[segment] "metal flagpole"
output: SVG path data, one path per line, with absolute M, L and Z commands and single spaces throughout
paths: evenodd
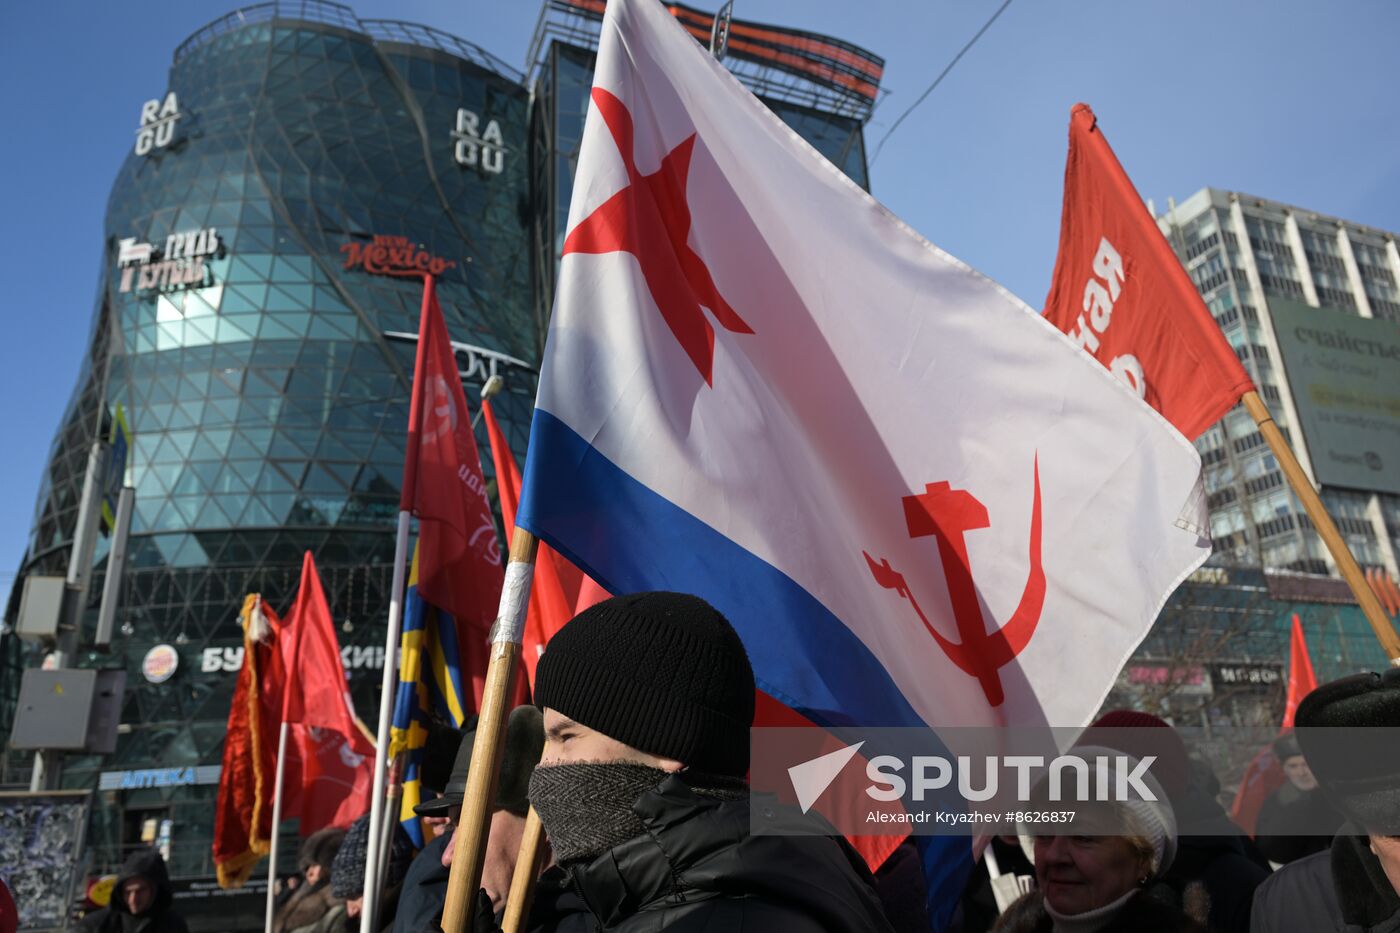
M 518 663 L 539 539 L 519 526 L 515 527 L 496 622 L 492 632 L 491 656 L 486 678 L 460 820 L 456 830 L 460 837 L 455 844 L 441 927 L 447 933 L 465 933 L 480 884 L 489 829 L 489 806 L 495 791 L 508 713 L 508 699 Z
M 363 907 L 363 929 L 374 930 L 379 898 L 381 836 L 386 807 L 385 789 L 391 721 L 398 667 L 398 656 L 411 512 L 404 510 L 399 512 L 387 626 L 381 696 L 376 744 Z
M 268 880 L 265 913 L 265 931 L 272 931 L 275 909 L 275 886 L 279 847 L 280 829 L 283 801 L 283 788 L 285 769 L 285 755 L 289 730 L 289 725 L 284 718 L 280 726 L 277 759 L 274 786 L 274 796 L 269 858 Z
M 1320 537 L 1331 553 L 1382 647 L 1390 659 L 1392 666 L 1400 666 L 1400 639 L 1346 544 L 1326 510 L 1316 490 L 1302 468 L 1258 393 L 1250 390 L 1243 395 L 1242 401 L 1275 455 L 1294 492 L 1299 498 Z

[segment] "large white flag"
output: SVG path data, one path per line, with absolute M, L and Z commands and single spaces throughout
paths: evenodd
M 670 588 L 700 594 L 730 618 L 746 642 L 761 689 L 822 725 L 1084 725 L 1175 586 L 1208 555 L 1209 547 L 1183 519 L 1200 466 L 1196 451 L 1178 432 L 1051 325 L 1005 290 L 918 236 L 801 140 L 702 49 L 655 0 L 610 0 L 604 21 L 592 102 L 583 139 L 518 519 L 614 592 Z

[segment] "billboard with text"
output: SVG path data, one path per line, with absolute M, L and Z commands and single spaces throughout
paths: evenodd
M 1269 306 L 1302 429 L 1317 480 L 1325 485 L 1400 493 L 1400 325 L 1389 321 L 1361 318 L 1350 313 L 1308 307 L 1301 303 L 1270 297 Z

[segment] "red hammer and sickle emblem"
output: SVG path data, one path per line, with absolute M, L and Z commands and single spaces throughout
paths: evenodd
M 1027 646 L 1040 620 L 1047 586 L 1041 558 L 1041 496 L 1037 457 L 1034 470 L 1034 495 L 1029 537 L 1029 575 L 1018 606 L 1006 624 L 988 634 L 972 576 L 965 538 L 967 532 L 991 526 L 986 507 L 966 490 L 953 490 L 947 481 L 927 484 L 924 493 L 902 497 L 910 538 L 935 537 L 960 640 L 958 644 L 945 637 L 930 623 L 903 576 L 883 558 L 879 563 L 862 551 L 876 582 L 909 600 L 930 635 L 956 666 L 980 682 L 990 706 L 999 707 L 1006 699 L 998 670 L 1012 661 Z

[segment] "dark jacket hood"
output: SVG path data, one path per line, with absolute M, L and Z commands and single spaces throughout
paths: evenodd
M 169 910 L 173 901 L 173 893 L 166 865 L 159 851 L 152 847 L 147 847 L 131 854 L 122 865 L 113 889 L 113 896 L 110 908 L 116 913 L 130 914 L 124 899 L 119 896 L 123 884 L 132 878 L 143 877 L 155 887 L 156 895 L 149 913 L 154 914 Z
M 648 832 L 586 863 L 568 868 L 574 891 L 605 928 L 612 929 L 636 914 L 662 912 L 668 917 L 739 899 L 756 911 L 772 911 L 771 916 L 751 918 L 778 922 L 774 929 L 818 929 L 832 933 L 888 933 L 890 928 L 882 911 L 866 864 L 840 837 L 813 835 L 814 823 L 765 795 L 722 801 L 697 795 L 680 775 L 672 775 L 641 796 L 633 807 Z M 806 836 L 750 834 L 751 808 L 758 808 L 759 823 L 766 832 L 806 832 Z

